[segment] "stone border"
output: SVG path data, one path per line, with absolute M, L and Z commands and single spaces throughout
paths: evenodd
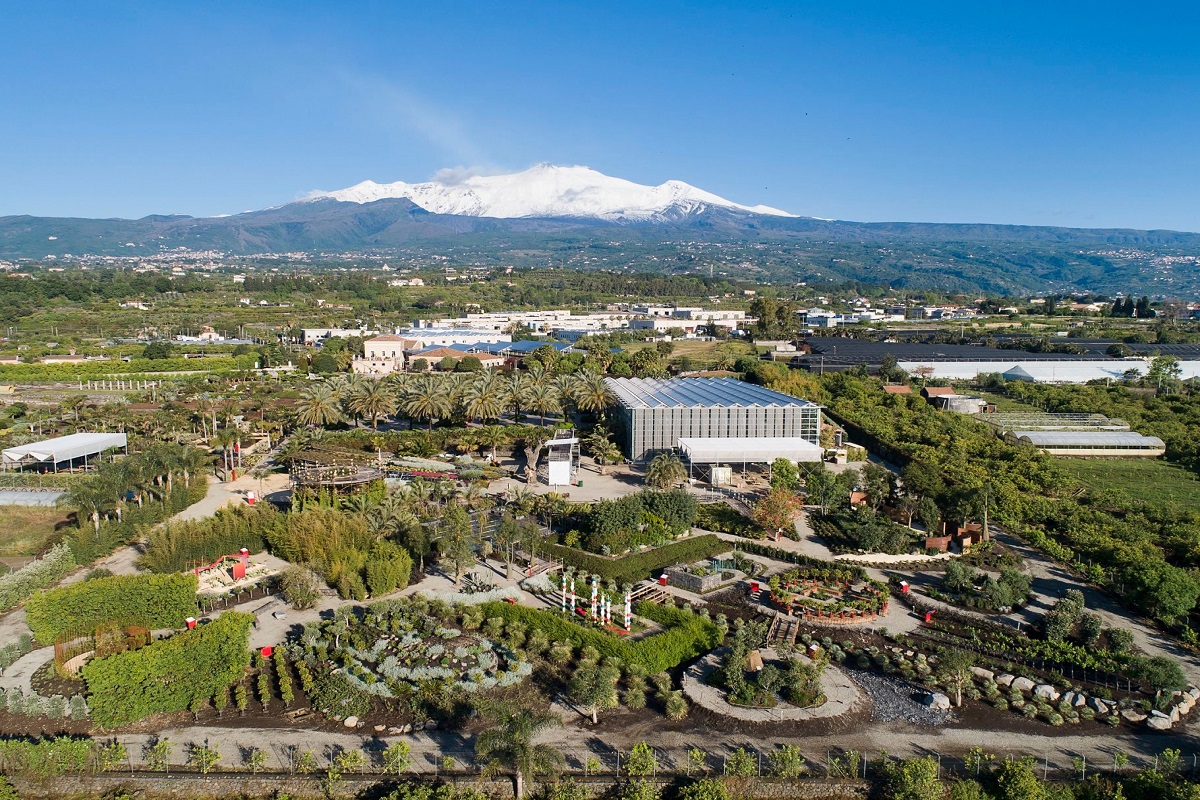
M 782 705 L 767 709 L 735 706 L 727 702 L 725 692 L 704 682 L 708 676 L 719 667 L 721 657 L 727 650 L 723 649 L 711 653 L 691 666 L 683 675 L 682 685 L 684 693 L 691 702 L 714 713 L 744 721 L 761 723 L 778 722 L 793 722 L 836 717 L 854 710 L 862 698 L 861 692 L 842 670 L 832 664 L 827 666 L 821 678 L 821 689 L 827 700 L 819 706 L 804 708 Z M 775 651 L 769 648 L 761 648 L 765 661 L 777 658 Z

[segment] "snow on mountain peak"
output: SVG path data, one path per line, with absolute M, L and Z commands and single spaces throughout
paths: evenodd
M 542 162 L 520 173 L 491 176 L 471 176 L 452 181 L 437 180 L 412 184 L 401 182 L 382 184 L 367 180 L 343 190 L 315 193 L 308 199 L 329 199 L 362 204 L 393 198 L 406 198 L 431 213 L 498 218 L 547 217 L 577 217 L 621 221 L 669 221 L 691 216 L 712 207 L 776 216 L 794 216 L 786 212 L 766 206 L 747 206 L 730 201 L 677 180 L 671 180 L 657 186 L 646 186 L 606 175 L 584 166 L 557 166 Z

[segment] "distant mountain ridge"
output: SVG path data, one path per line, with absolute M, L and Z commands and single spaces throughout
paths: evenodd
M 584 166 L 558 166 L 542 163 L 520 173 L 489 176 L 474 175 L 451 181 L 438 180 L 413 184 L 402 182 L 383 184 L 366 181 L 343 190 L 315 193 L 312 197 L 364 204 L 386 199 L 407 199 L 431 213 L 507 219 L 528 218 L 581 218 L 625 223 L 678 221 L 714 209 L 726 209 L 764 215 L 789 217 L 794 215 L 764 205 L 748 206 L 733 202 L 680 181 L 671 180 L 657 186 L 647 186 L 606 175 Z
M 760 206 L 744 206 L 676 181 L 650 187 L 606 176 L 587 168 L 540 166 L 519 174 L 420 184 L 364 184 L 259 211 L 209 218 L 154 214 L 137 220 L 0 216 L 0 258 L 40 259 L 70 255 L 148 255 L 179 247 L 236 254 L 407 250 L 423 253 L 473 253 L 471 263 L 528 266 L 562 265 L 571 254 L 587 254 L 576 264 L 582 268 L 634 269 L 666 272 L 723 271 L 748 279 L 784 282 L 860 281 L 904 288 L 1021 293 L 1080 290 L 1189 298 L 1200 292 L 1200 233 L 976 224 L 905 223 L 863 223 L 800 217 Z M 716 255 L 703 247 L 720 246 Z

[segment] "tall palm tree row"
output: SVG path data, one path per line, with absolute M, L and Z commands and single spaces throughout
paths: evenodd
M 400 374 L 385 380 L 348 376 L 323 381 L 304 390 L 296 406 L 297 422 L 306 427 L 321 427 L 368 419 L 373 429 L 390 416 L 401 415 L 432 427 L 435 422 L 458 419 L 470 425 L 499 419 L 509 412 L 516 422 L 526 410 L 538 413 L 540 425 L 546 425 L 548 417 L 558 414 L 569 417 L 574 409 L 602 418 L 615 399 L 602 374 L 588 367 L 570 375 L 555 376 L 535 361 L 527 371 L 507 373 L 489 370 L 473 374 L 449 373 Z M 200 419 L 207 432 L 207 415 Z
M 114 515 L 120 520 L 127 501 L 131 499 L 142 508 L 147 495 L 160 499 L 165 504 L 174 477 L 181 476 L 187 485 L 208 458 L 202 451 L 182 444 L 161 442 L 150 445 L 142 452 L 117 461 L 103 463 L 93 472 L 71 482 L 66 493 L 60 499 L 58 503 L 76 509 L 81 528 L 86 520 L 91 523 L 94 533 L 98 538 L 102 521 Z

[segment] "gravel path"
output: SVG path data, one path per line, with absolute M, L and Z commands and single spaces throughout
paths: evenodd
M 33 651 L 23 656 L 7 668 L 0 677 L 0 688 L 5 689 L 16 687 L 28 695 L 32 690 L 31 677 L 44 664 L 54 658 L 54 647 L 45 647 Z
M 934 710 L 920 703 L 918 699 L 929 691 L 910 682 L 880 675 L 874 672 L 851 670 L 849 674 L 852 681 L 858 685 L 870 699 L 872 708 L 871 717 L 875 722 L 892 722 L 901 721 L 915 725 L 940 726 L 951 720 L 952 712 Z

